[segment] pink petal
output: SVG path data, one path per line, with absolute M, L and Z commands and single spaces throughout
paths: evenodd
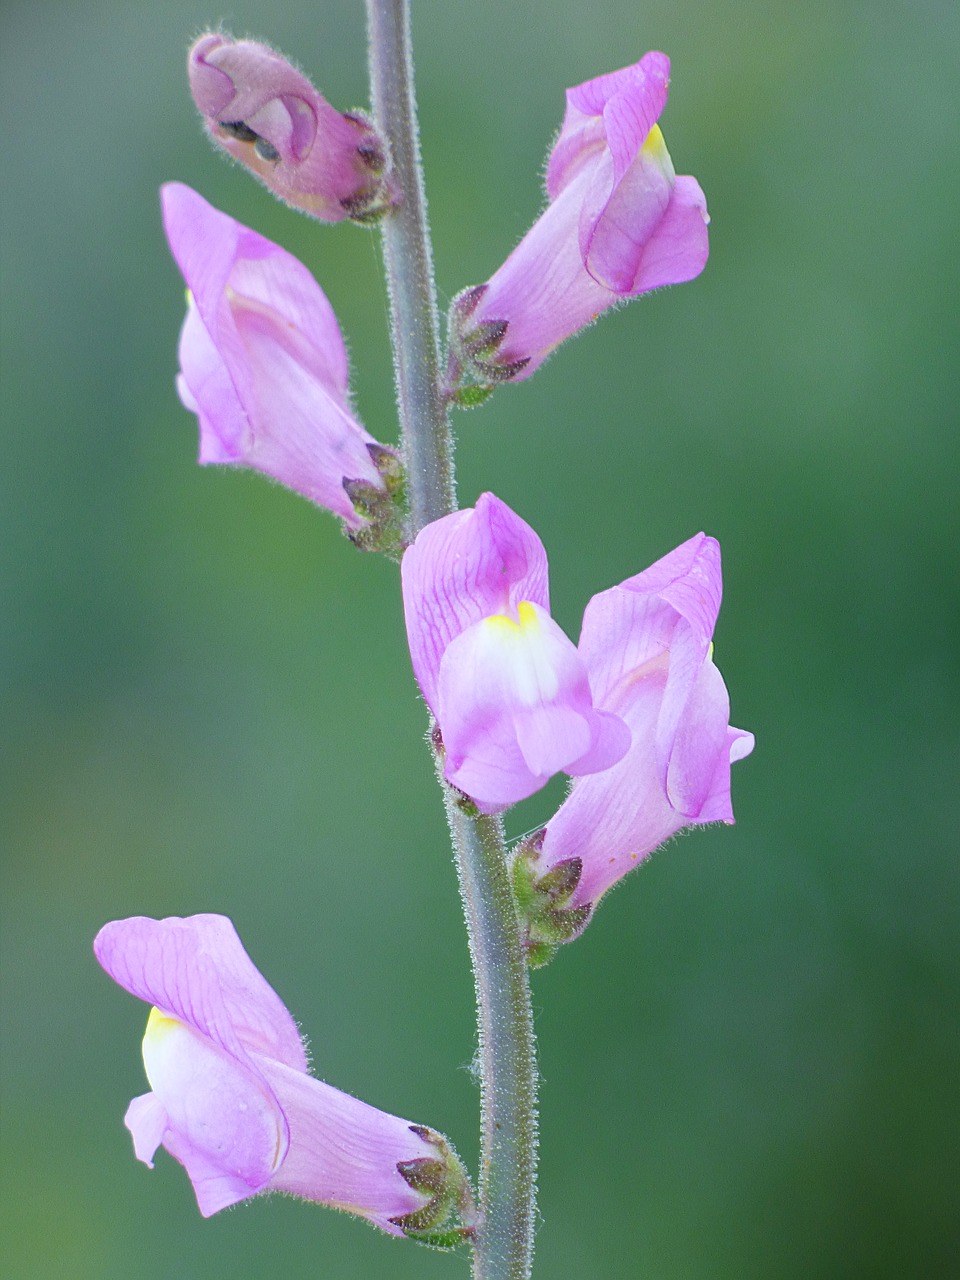
M 599 135 L 614 161 L 612 180 L 617 181 L 626 170 L 661 114 L 666 102 L 670 66 L 669 59 L 662 53 L 650 52 L 636 64 L 592 79 L 567 91 L 567 108 L 560 134 L 548 160 L 547 187 L 550 198 L 554 199 L 575 174 L 584 156 L 595 152 Z M 602 126 L 602 136 L 597 129 L 598 121 Z
M 294 94 L 285 94 L 270 100 L 250 115 L 245 115 L 244 122 L 259 135 L 267 139 L 284 156 L 294 163 L 301 163 L 310 152 L 317 135 L 317 119 L 306 100 Z
M 495 613 L 512 613 L 522 599 L 548 608 L 547 561 L 542 544 L 533 530 L 493 494 L 481 494 L 474 509 L 464 509 L 428 525 L 404 554 L 402 565 L 403 600 L 408 639 L 415 674 L 429 708 L 437 715 L 437 684 L 442 653 L 455 637 L 478 620 Z
M 162 1144 L 185 1167 L 192 1182 L 201 1212 L 205 1217 L 266 1187 L 288 1151 L 288 1127 L 284 1113 L 268 1082 L 253 1062 L 248 1065 L 214 1044 L 192 1026 L 154 1013 L 149 1022 L 143 1045 L 144 1063 L 155 1095 L 167 1116 Z
M 202 320 L 191 295 L 181 333 L 178 352 L 181 372 L 177 380 L 178 393 L 184 406 L 197 414 L 200 428 L 199 462 L 203 463 L 240 464 L 250 443 L 251 429 L 247 414 L 238 396 L 234 381 Z
M 576 649 L 545 611 L 531 604 L 521 609 L 521 623 L 501 617 L 483 619 L 454 638 L 442 656 L 438 691 L 438 715 L 447 755 L 445 777 L 487 810 L 511 804 L 539 789 L 559 770 L 584 772 L 603 767 L 626 751 L 629 738 L 615 719 L 601 720 L 593 709 L 586 673 Z
M 730 771 L 732 764 L 752 753 L 756 741 L 752 733 L 728 727 L 725 752 L 718 753 L 717 769 L 699 813 L 698 822 L 703 823 L 721 821 L 729 825 L 734 823 L 731 795 L 731 784 Z
M 606 151 L 606 133 L 602 115 L 585 116 L 570 105 L 568 89 L 567 94 L 567 109 L 563 127 L 548 159 L 546 174 L 546 189 L 550 202 L 556 201 L 568 185 L 580 175 L 584 166 L 591 165 Z
M 270 1054 L 297 1070 L 306 1070 L 306 1056 L 297 1027 L 285 1006 L 250 960 L 229 919 L 219 915 L 197 915 L 186 918 L 151 919 L 142 916 L 111 922 L 101 929 L 93 945 L 98 960 L 109 975 L 130 993 L 193 1028 L 240 1061 L 247 1061 L 247 1051 Z
M 526 379 L 538 368 L 557 345 L 591 323 L 601 313 L 618 302 L 618 296 L 592 278 L 585 268 L 579 245 L 579 223 L 583 201 L 592 181 L 595 165 L 587 165 L 545 211 L 491 279 L 470 321 L 507 321 L 506 335 L 497 350 L 497 359 L 505 363 L 526 359 L 527 365 L 513 377 L 513 382 Z
M 631 730 L 631 747 L 621 761 L 605 771 L 576 779 L 566 801 L 547 825 L 539 863 L 544 871 L 569 858 L 580 857 L 583 863 L 582 876 L 570 904 L 574 907 L 595 903 L 606 889 L 640 862 L 647 854 L 685 825 L 687 819 L 671 807 L 663 791 L 653 732 L 665 684 L 665 672 L 657 670 L 631 684 L 629 696 L 617 704 L 617 711 Z
M 592 729 L 593 740 L 586 754 L 565 767 L 565 772 L 574 777 L 605 771 L 618 762 L 627 754 L 631 741 L 631 733 L 627 725 L 619 716 L 607 711 L 595 710 L 587 717 Z
M 618 184 L 631 166 L 664 109 L 667 101 L 670 66 L 669 58 L 661 52 L 647 53 L 636 65 L 599 78 L 594 82 L 597 102 L 601 101 L 607 141 L 614 163 L 614 181 Z
M 213 208 L 197 194 L 181 184 L 168 184 L 162 191 L 164 221 L 171 247 L 190 289 L 188 311 L 181 334 L 178 389 L 184 405 L 197 413 L 200 426 L 200 461 L 253 467 L 333 511 L 355 529 L 364 523 L 344 490 L 344 480 L 360 481 L 377 489 L 384 485 L 367 447 L 376 443 L 354 417 L 349 403 L 346 352 L 333 309 L 309 272 L 287 252 Z
M 136 1157 L 150 1168 L 154 1167 L 153 1158 L 162 1141 L 168 1125 L 167 1113 L 162 1103 L 153 1092 L 133 1098 L 128 1106 L 124 1119 L 125 1125 L 132 1135 Z
M 423 1158 L 436 1158 L 437 1151 L 404 1120 L 381 1111 L 314 1078 L 265 1059 L 256 1061 L 281 1103 L 290 1127 L 290 1147 L 286 1158 L 272 1181 L 271 1188 L 360 1214 L 392 1234 L 403 1234 L 388 1219 L 414 1211 L 422 1206 L 425 1198 L 410 1187 L 397 1171 L 397 1162 Z
M 669 838 L 688 825 L 718 821 L 733 822 L 730 804 L 730 764 L 752 745 L 752 736 L 727 728 L 728 699 L 724 683 L 712 661 L 706 662 L 676 739 L 676 757 L 670 761 L 670 792 L 665 788 L 656 732 L 668 683 L 666 669 L 654 666 L 646 673 L 624 681 L 611 707 L 631 729 L 631 747 L 622 760 L 606 771 L 576 780 L 566 801 L 546 827 L 540 859 L 543 871 L 571 857 L 581 857 L 584 869 L 570 906 L 584 906 L 595 902 L 613 884 Z
M 579 247 L 587 270 L 596 281 L 619 295 L 634 293 L 634 283 L 648 243 L 656 234 L 670 203 L 674 176 L 672 166 L 667 170 L 642 148 L 615 186 L 612 179 L 613 160 L 609 155 L 596 167 L 594 182 L 582 206 L 579 233 Z
M 674 733 L 667 771 L 667 798 L 677 813 L 698 819 L 708 796 L 714 789 L 718 762 L 725 762 L 727 783 L 729 789 L 730 748 L 727 741 L 729 732 L 729 698 L 722 676 L 712 661 L 706 660 L 684 704 Z M 733 822 L 732 809 L 725 820 Z
M 722 590 L 719 543 L 701 532 L 679 546 L 646 570 L 593 597 L 586 607 L 578 649 L 588 667 L 595 703 L 604 706 L 611 691 L 625 675 L 657 659 L 671 647 L 679 622 L 687 623 L 692 658 L 683 665 L 689 681 L 693 681 L 709 645 L 720 606 Z M 682 660 L 670 658 L 675 675 Z
M 217 33 L 206 33 L 195 42 L 188 55 L 188 69 L 191 91 L 198 108 L 203 115 L 220 118 L 236 96 L 236 88 L 230 75 L 216 67 L 207 59 L 225 44 L 224 37 Z
M 687 176 L 676 177 L 669 205 L 662 219 L 643 249 L 631 291 L 635 295 L 665 285 L 685 282 L 696 277 L 703 270 L 709 254 L 708 221 L 705 197 L 695 178 Z
M 261 471 L 330 510 L 355 527 L 361 522 L 343 487 L 343 478 L 360 480 L 379 488 L 382 483 L 366 445 L 375 441 L 342 406 L 340 402 L 316 376 L 272 316 L 235 304 L 235 321 L 244 346 L 251 384 L 250 403 L 252 425 L 242 462 Z
M 164 224 L 172 251 L 211 338 L 218 345 L 232 336 L 219 331 L 231 322 L 224 294 L 228 284 L 242 297 L 275 313 L 299 340 L 297 350 L 308 359 L 311 370 L 346 407 L 347 402 L 348 366 L 342 335 L 332 307 L 311 273 L 292 254 L 221 212 L 184 184 L 167 182 L 160 190 Z M 236 362 L 243 363 L 239 351 Z

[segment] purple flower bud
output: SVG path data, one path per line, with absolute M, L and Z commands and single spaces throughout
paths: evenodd
M 191 91 L 213 141 L 255 173 L 280 199 L 324 221 L 333 222 L 349 217 L 363 222 L 382 213 L 391 201 L 386 175 L 386 147 L 371 123 L 358 113 L 343 114 L 334 109 L 300 72 L 273 49 L 251 40 L 234 41 L 221 33 L 206 33 L 197 40 L 187 55 Z
M 328 300 L 308 270 L 288 252 L 214 208 L 185 184 L 169 183 L 161 191 L 164 223 L 170 247 L 188 285 L 188 308 L 180 339 L 178 389 L 183 405 L 198 415 L 200 430 L 200 462 L 245 466 L 261 471 L 337 514 L 354 530 L 365 525 L 344 488 L 347 481 L 385 492 L 379 465 L 392 460 L 392 452 L 377 444 L 356 419 L 349 403 L 347 356 L 339 326 Z
M 579 652 L 588 669 L 595 705 L 621 718 L 631 728 L 631 745 L 624 757 L 605 772 L 576 780 L 568 797 L 546 827 L 519 855 L 529 864 L 533 885 L 556 869 L 579 861 L 579 874 L 572 886 L 568 875 L 562 905 L 567 910 L 592 907 L 603 893 L 652 851 L 684 827 L 718 821 L 733 823 L 730 789 L 731 763 L 748 755 L 754 746 L 753 734 L 729 726 L 729 698 L 722 678 L 712 660 L 712 636 L 721 600 L 720 550 L 717 541 L 699 533 L 643 572 L 592 598 L 585 612 Z
M 451 312 L 454 383 L 465 374 L 480 384 L 529 377 L 555 347 L 619 301 L 664 285 L 690 280 L 701 272 L 708 256 L 707 215 L 704 195 L 694 177 L 677 177 L 657 122 L 667 100 L 669 58 L 653 51 L 636 64 L 569 89 L 563 126 L 548 161 L 546 184 L 550 204 L 488 284 L 460 294 Z
M 558 770 L 578 775 L 608 768 L 628 751 L 629 734 L 618 716 L 594 709 L 586 668 L 576 649 L 549 615 L 546 552 L 534 531 L 493 494 L 480 496 L 474 509 L 461 510 L 426 527 L 403 555 L 402 578 L 406 626 L 415 675 L 442 734 L 445 778 L 488 813 L 508 806 L 539 790 Z
M 460 1165 L 441 1136 L 370 1106 L 314 1078 L 308 1072 L 306 1052 L 292 1016 L 250 960 L 228 918 L 211 914 L 160 920 L 138 917 L 107 923 L 93 943 L 97 960 L 112 978 L 132 994 L 152 1005 L 142 1052 L 151 1092 L 132 1100 L 125 1118 L 138 1158 L 152 1168 L 155 1151 L 160 1144 L 187 1169 L 203 1217 L 264 1191 L 282 1191 L 361 1215 L 393 1235 L 406 1234 L 405 1224 L 430 1218 L 431 1205 L 463 1177 Z M 434 1175 L 430 1188 L 418 1187 L 408 1171 L 428 1164 Z

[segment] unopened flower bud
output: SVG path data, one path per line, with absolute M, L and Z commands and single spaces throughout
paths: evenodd
M 294 66 L 268 46 L 249 40 L 236 41 L 218 32 L 200 36 L 188 53 L 188 71 L 193 98 L 215 143 L 252 171 L 283 201 L 321 220 L 334 222 L 349 218 L 363 222 L 375 219 L 393 204 L 385 144 L 370 122 L 361 113 L 339 113 Z

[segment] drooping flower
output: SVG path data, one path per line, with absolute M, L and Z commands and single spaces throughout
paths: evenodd
M 528 940 L 534 958 L 547 958 L 556 943 L 579 931 L 602 894 L 664 841 L 688 825 L 734 821 L 730 795 L 731 763 L 748 755 L 754 746 L 753 734 L 730 727 L 728 691 L 712 659 L 712 636 L 721 601 L 721 568 L 719 543 L 701 533 L 690 539 L 643 572 L 592 598 L 585 612 L 578 652 L 588 668 L 595 705 L 622 718 L 632 733 L 630 748 L 621 760 L 602 773 L 577 779 L 564 803 L 542 831 L 519 847 L 514 864 L 515 880 L 529 920 Z
M 694 177 L 676 175 L 657 122 L 666 104 L 670 63 L 664 53 L 649 52 L 635 65 L 596 78 L 567 91 L 566 115 L 546 168 L 547 208 L 488 283 L 461 292 L 451 308 L 452 382 L 490 383 L 528 378 L 556 346 L 619 301 L 661 286 L 690 280 L 702 271 L 708 255 L 706 198 Z
M 415 675 L 443 739 L 445 778 L 487 812 L 499 810 L 537 791 L 557 771 L 578 775 L 608 768 L 628 750 L 629 733 L 618 716 L 594 708 L 585 663 L 549 613 L 546 552 L 534 531 L 493 494 L 485 493 L 473 509 L 464 509 L 428 525 L 403 555 L 402 576 L 406 626 Z
M 161 191 L 164 224 L 170 247 L 188 286 L 188 310 L 180 337 L 178 390 L 183 404 L 199 416 L 200 462 L 245 466 L 259 470 L 334 512 L 354 530 L 366 522 L 351 498 L 355 493 L 385 494 L 397 461 L 394 452 L 378 444 L 356 419 L 350 406 L 346 351 L 333 308 L 309 271 L 287 251 L 221 212 L 184 184 L 167 183 Z
M 282 200 L 324 221 L 335 222 L 348 217 L 364 222 L 381 214 L 392 202 L 385 143 L 362 113 L 339 113 L 292 64 L 268 46 L 249 40 L 236 41 L 221 33 L 205 33 L 193 44 L 188 55 L 188 73 L 192 95 L 213 141 L 252 171 Z
M 389 1233 L 419 1235 L 444 1228 L 451 1212 L 469 1209 L 469 1188 L 456 1156 L 439 1134 L 378 1110 L 314 1078 L 308 1072 L 307 1055 L 292 1016 L 246 954 L 230 920 L 217 914 L 158 920 L 139 916 L 106 924 L 93 943 L 97 959 L 113 980 L 152 1006 L 142 1049 L 151 1092 L 133 1099 L 124 1118 L 138 1158 L 152 1168 L 154 1154 L 160 1144 L 187 1169 L 203 1217 L 264 1191 L 283 1191 L 363 1216 Z

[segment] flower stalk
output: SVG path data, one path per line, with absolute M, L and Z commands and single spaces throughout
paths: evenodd
M 472 1236 L 474 1280 L 528 1280 L 532 1267 L 536 1150 L 536 1060 L 527 966 L 511 888 L 501 819 L 466 812 L 451 789 L 443 784 L 456 858 L 477 992 L 482 1121 L 479 1220 Z M 366 0 L 372 104 L 375 121 L 388 141 L 398 202 L 381 223 L 389 294 L 397 396 L 408 481 L 411 542 L 424 526 L 456 510 L 453 450 L 446 393 L 441 373 L 436 300 L 417 130 L 408 0 Z

